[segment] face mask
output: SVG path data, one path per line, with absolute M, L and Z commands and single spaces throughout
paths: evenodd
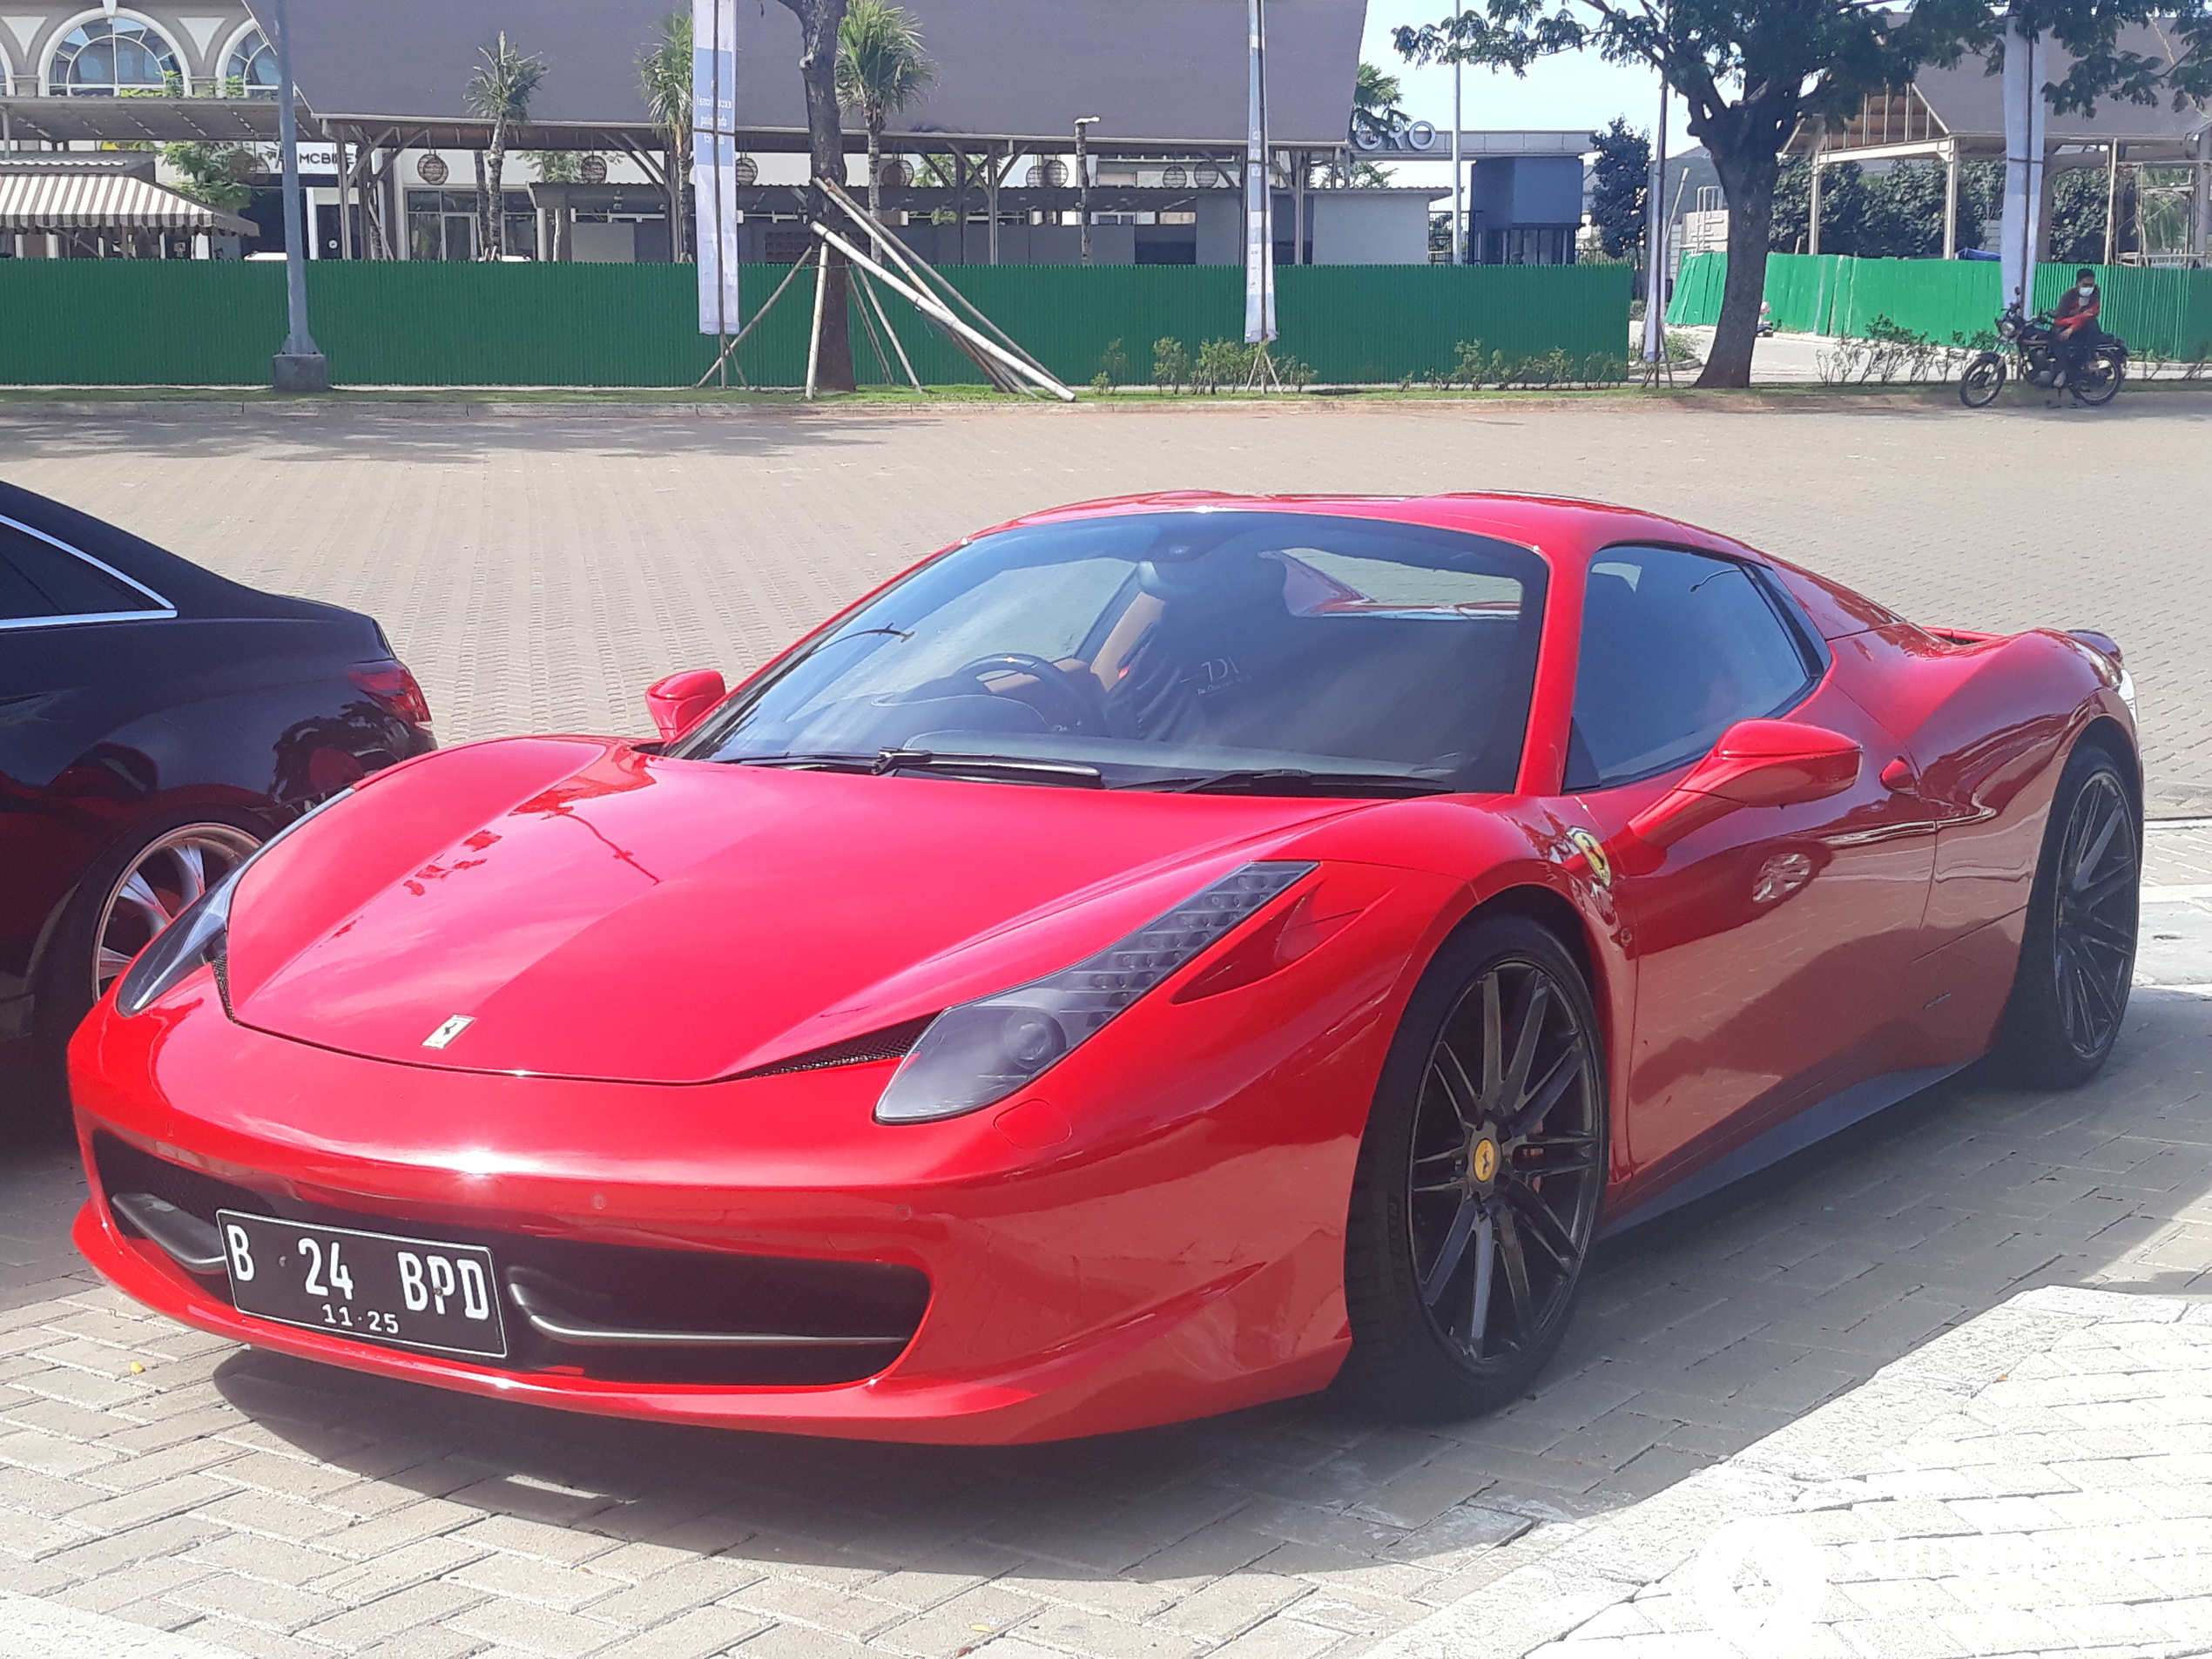
M 2089 298 L 2095 292 L 2093 285 L 2084 285 L 2078 287 L 2077 292 L 2079 295 L 2084 299 Z

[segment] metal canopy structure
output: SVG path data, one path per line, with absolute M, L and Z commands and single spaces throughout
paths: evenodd
M 41 140 L 58 144 L 75 142 L 207 142 L 274 143 L 277 115 L 273 100 L 263 98 L 111 98 L 0 97 L 0 125 L 15 140 Z M 303 114 L 303 137 L 320 137 Z
M 1822 170 L 1830 164 L 1933 159 L 1945 165 L 1946 179 L 1944 258 L 1953 257 L 1960 167 L 1967 162 L 2004 160 L 2007 155 L 2003 80 L 1976 57 L 1948 68 L 1924 68 L 1910 86 L 1871 94 L 1839 126 L 1801 120 L 1784 153 L 1814 161 L 1809 252 L 1818 253 Z M 2163 96 L 2155 104 L 2141 105 L 2107 98 L 2098 100 L 2094 113 L 2044 111 L 2043 189 L 2059 170 L 2104 167 L 2115 200 L 2121 165 L 2195 168 L 2190 253 L 2202 260 L 2212 234 L 2212 108 L 2188 100 L 2178 110 Z M 2157 24 L 2121 29 L 2116 49 L 2170 64 L 2178 57 L 2177 44 Z M 2049 80 L 2063 80 L 2075 61 L 2054 43 L 2047 44 Z M 2116 206 L 2108 202 L 2107 249 L 2112 254 L 2117 220 Z M 2043 212 L 2040 253 L 2047 253 L 2049 213 Z

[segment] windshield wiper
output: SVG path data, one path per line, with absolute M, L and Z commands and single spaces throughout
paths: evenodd
M 875 769 L 875 757 L 863 754 L 792 752 L 731 757 L 726 764 L 786 768 L 868 772 Z
M 900 771 L 934 771 L 1017 781 L 1043 781 L 1080 787 L 1103 788 L 1103 772 L 1095 766 L 1076 763 L 979 753 L 944 752 L 903 749 L 886 749 L 879 752 L 869 769 L 880 775 Z
M 1081 787 L 1103 788 L 1103 775 L 1098 767 L 1076 763 L 982 753 L 942 752 L 887 747 L 873 754 L 797 752 L 735 757 L 729 764 L 883 775 L 906 771 L 921 771 L 1013 781 L 1040 781 Z
M 1130 785 L 1124 787 L 1197 793 L 1247 793 L 1273 795 L 1418 796 L 1458 792 L 1452 784 L 1402 774 L 1369 773 L 1287 768 L 1256 768 L 1224 771 L 1195 777 L 1172 777 Z

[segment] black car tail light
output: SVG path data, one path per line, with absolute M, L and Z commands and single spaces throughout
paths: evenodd
M 355 686 L 388 713 L 407 724 L 425 728 L 432 724 L 431 711 L 418 682 L 404 664 L 394 659 L 354 665 L 347 671 L 348 677 Z

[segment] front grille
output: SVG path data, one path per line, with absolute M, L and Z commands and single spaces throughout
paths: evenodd
M 692 1350 L 639 1346 L 578 1346 L 550 1339 L 531 1326 L 509 1293 L 505 1311 L 512 1352 L 503 1368 L 644 1383 L 777 1386 L 828 1385 L 858 1380 L 887 1367 L 917 1329 L 930 1296 L 927 1276 L 907 1266 L 612 1244 L 397 1218 L 254 1190 L 153 1156 L 103 1132 L 93 1138 L 94 1162 L 105 1193 L 147 1192 L 211 1224 L 220 1209 L 365 1231 L 437 1238 L 487 1247 L 501 1273 L 526 1269 L 530 1285 L 552 1292 L 561 1306 L 598 1324 L 632 1330 L 896 1337 L 897 1341 L 864 1347 L 764 1347 Z

